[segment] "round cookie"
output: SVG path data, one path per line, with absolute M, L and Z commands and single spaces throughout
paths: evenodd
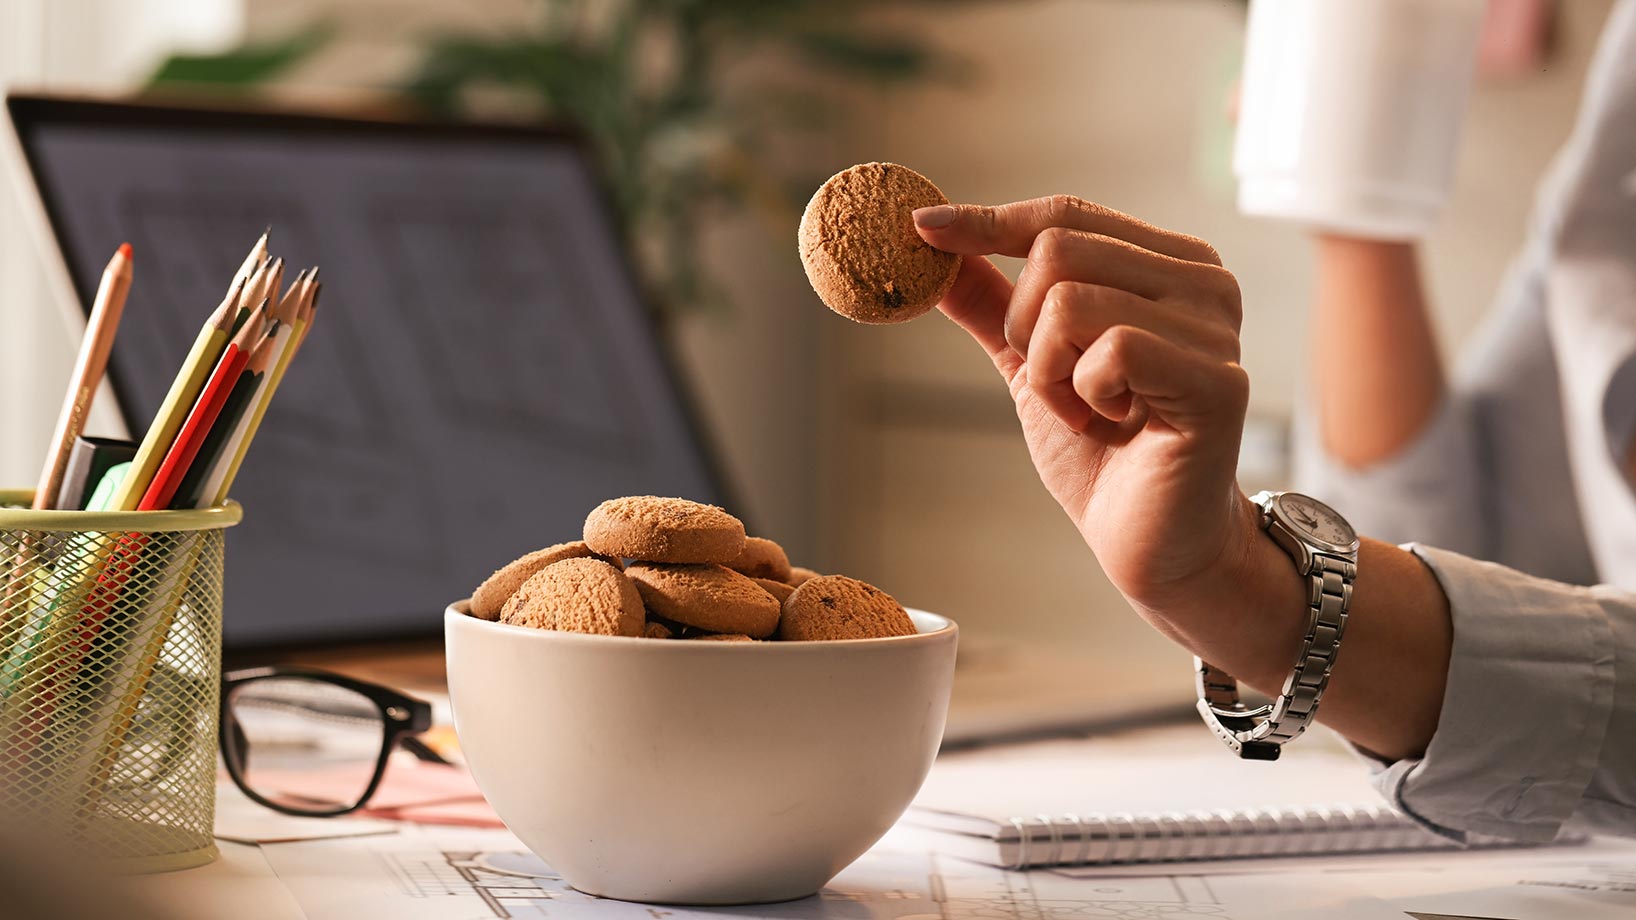
M 631 565 L 626 573 L 635 582 L 643 603 L 658 616 L 714 633 L 742 633 L 754 638 L 766 638 L 778 628 L 781 606 L 775 598 L 749 578 L 719 565 L 680 565 L 639 562 Z
M 638 589 L 625 574 L 606 562 L 591 558 L 571 558 L 547 566 L 524 582 L 504 607 L 501 620 L 510 625 L 583 633 L 635 637 L 644 634 L 645 612 Z
M 735 559 L 744 548 L 745 534 L 743 523 L 721 508 L 678 498 L 647 496 L 630 496 L 605 501 L 590 513 L 584 525 L 584 541 L 594 552 L 644 561 L 695 564 L 725 563 Z
M 753 642 L 757 641 L 749 636 L 741 634 L 702 634 L 690 638 L 690 641 L 744 642 Z
M 812 578 L 821 577 L 821 573 L 806 567 L 796 566 L 792 566 L 790 578 L 786 582 L 792 586 L 799 586 Z
M 901 604 L 881 590 L 861 581 L 844 576 L 820 576 L 803 583 L 784 603 L 778 634 L 779 639 L 796 641 L 877 638 L 911 635 L 916 632 L 915 626 Z
M 791 573 L 791 567 L 786 553 L 781 546 L 772 540 L 756 537 L 747 537 L 743 549 L 737 557 L 726 564 L 729 568 L 754 579 L 764 578 L 786 583 Z
M 794 587 L 788 583 L 767 578 L 751 578 L 755 583 L 760 586 L 770 594 L 781 604 L 794 592 Z
M 506 602 L 527 579 L 547 566 L 566 559 L 598 556 L 584 542 L 575 541 L 553 545 L 527 554 L 498 569 L 473 591 L 470 602 L 471 615 L 489 621 L 498 620 Z M 622 570 L 624 564 L 616 557 L 598 557 Z
M 912 213 L 918 208 L 949 203 L 947 197 L 926 178 L 899 164 L 875 162 L 854 166 L 831 177 L 817 191 L 805 209 L 798 232 L 799 253 L 811 286 L 830 309 L 860 323 L 883 324 L 907 322 L 930 311 L 951 288 L 961 265 L 961 256 L 932 248 L 916 231 Z

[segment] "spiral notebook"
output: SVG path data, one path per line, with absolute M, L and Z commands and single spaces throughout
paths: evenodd
M 1244 761 L 1205 745 L 1184 744 L 1178 749 L 1134 752 L 1093 742 L 1032 744 L 1008 753 L 957 754 L 938 761 L 905 821 L 934 832 L 933 848 L 950 855 L 1012 869 L 1052 866 L 1132 866 L 1171 862 L 1461 848 L 1455 842 L 1421 828 L 1389 807 L 1369 782 L 1369 767 L 1359 758 L 1334 750 L 1298 752 L 1275 763 Z M 1469 846 L 1504 846 L 1507 840 L 1473 837 Z

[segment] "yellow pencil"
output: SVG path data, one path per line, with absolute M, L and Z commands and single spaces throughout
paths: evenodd
M 243 282 L 238 282 L 203 326 L 153 421 L 150 425 L 132 462 L 128 473 L 116 492 L 110 505 L 111 510 L 135 510 L 227 344 Z
M 242 427 L 242 432 L 236 435 L 237 444 L 232 459 L 227 465 L 213 496 L 213 505 L 223 502 L 258 430 L 263 417 L 293 357 L 301 346 L 312 321 L 321 284 L 313 280 L 318 273 L 315 269 L 291 287 L 299 295 L 292 329 L 272 370 L 267 377 L 252 409 Z M 212 494 L 207 487 L 206 495 Z
M 212 505 L 221 503 L 226 497 L 227 486 L 247 450 L 253 427 L 270 392 L 273 376 L 270 372 L 262 376 L 251 398 L 248 411 L 238 420 L 222 453 L 200 493 Z M 271 356 L 272 364 L 268 371 L 282 366 L 283 355 L 293 347 L 297 320 L 302 314 L 308 292 L 307 272 L 303 271 L 297 277 L 271 314 L 278 327 L 275 349 Z

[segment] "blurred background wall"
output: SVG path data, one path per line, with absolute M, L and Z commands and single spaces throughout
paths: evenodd
M 1005 395 L 984 357 L 953 327 L 934 316 L 903 327 L 862 328 L 827 313 L 807 289 L 794 252 L 795 207 L 723 218 L 709 229 L 707 255 L 731 288 L 734 309 L 683 315 L 673 330 L 681 357 L 756 526 L 789 545 L 799 561 L 876 581 L 909 603 L 950 613 L 981 635 L 1013 629 L 1067 641 L 1124 644 L 1154 658 L 1175 654 L 1128 614 L 1034 476 Z M 1284 475 L 1281 441 L 1306 365 L 1305 305 L 1310 281 L 1308 244 L 1295 230 L 1242 219 L 1233 209 L 1227 105 L 1242 43 L 1243 5 L 1225 0 L 1004 0 L 920 6 L 871 16 L 880 25 L 911 29 L 967 60 L 963 79 L 875 91 L 846 90 L 843 121 L 782 154 L 822 176 L 858 161 L 889 158 L 923 171 L 957 201 L 996 202 L 1065 191 L 1213 241 L 1240 280 L 1245 299 L 1244 359 L 1254 382 L 1246 486 L 1278 484 Z M 136 85 L 165 49 L 278 38 L 323 17 L 339 24 L 339 38 L 288 76 L 279 92 L 290 98 L 335 103 L 402 75 L 418 38 L 440 31 L 503 33 L 539 15 L 535 0 L 147 0 L 143 2 L 8 0 L 0 5 L 0 81 L 63 88 L 119 89 Z M 1575 0 L 1560 8 L 1555 51 L 1542 72 L 1479 84 L 1468 116 L 1455 200 L 1426 256 L 1441 332 L 1451 353 L 1471 333 L 1522 235 L 1535 181 L 1570 127 L 1587 58 L 1612 0 Z M 56 321 L 39 320 L 37 266 L 8 189 L 0 204 L 0 383 L 57 393 L 71 357 L 70 338 Z M 30 483 L 52 419 L 7 410 L 0 452 L 3 482 Z M 83 29 L 77 24 L 112 15 L 141 27 Z
M 0 88 L 119 94 L 141 85 L 162 61 L 177 50 L 207 50 L 229 46 L 244 37 L 247 9 L 242 0 L 3 0 L 0 4 Z M 8 400 L 0 412 L 0 481 L 7 488 L 32 488 L 55 420 L 56 405 L 78 348 L 78 332 L 68 327 L 48 298 L 52 297 L 29 216 L 33 204 L 20 196 L 13 174 L 0 179 L 0 392 L 54 394 L 39 399 Z M 103 434 L 116 419 L 102 399 L 92 417 L 90 433 Z

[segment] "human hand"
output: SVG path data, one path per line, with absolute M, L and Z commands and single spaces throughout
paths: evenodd
M 955 284 L 939 307 L 985 349 L 1011 390 L 1034 464 L 1048 489 L 1080 531 L 1109 577 L 1139 612 L 1169 634 L 1181 628 L 1174 617 L 1236 582 L 1260 538 L 1255 511 L 1236 484 L 1236 467 L 1248 396 L 1248 377 L 1238 363 L 1241 304 L 1237 283 L 1210 245 L 1066 195 L 994 206 L 955 205 L 921 209 L 914 214 L 920 234 L 934 247 L 967 256 Z M 1015 287 L 986 257 L 993 254 L 1028 258 Z

